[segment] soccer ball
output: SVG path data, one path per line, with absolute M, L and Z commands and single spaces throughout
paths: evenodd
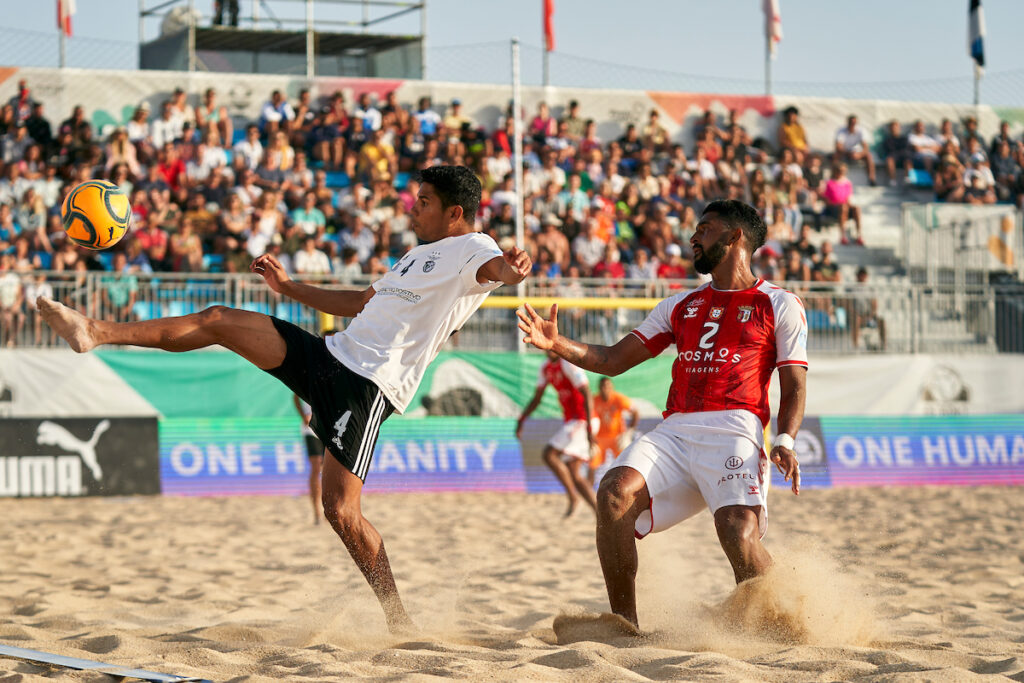
M 78 245 L 89 249 L 100 250 L 113 246 L 126 234 L 130 226 L 132 212 L 129 200 L 117 185 L 105 180 L 89 180 L 78 185 L 69 192 L 62 205 L 61 215 L 64 229 L 68 237 Z

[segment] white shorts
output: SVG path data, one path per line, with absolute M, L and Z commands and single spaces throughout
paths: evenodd
M 636 537 L 642 538 L 649 533 L 663 531 L 707 508 L 713 513 L 724 506 L 760 506 L 759 531 L 763 537 L 767 523 L 767 492 L 770 482 L 767 456 L 761 446 L 749 438 L 719 430 L 686 424 L 684 420 L 671 416 L 653 430 L 632 443 L 614 463 L 614 467 L 626 466 L 638 471 L 645 479 L 651 500 L 650 509 L 640 514 L 635 526 Z
M 586 420 L 579 419 L 566 421 L 563 425 L 548 441 L 548 445 L 559 451 L 567 458 L 575 458 L 590 462 L 590 449 L 588 437 Z M 596 425 L 599 424 L 598 418 L 593 418 L 594 427 L 591 433 L 596 433 Z

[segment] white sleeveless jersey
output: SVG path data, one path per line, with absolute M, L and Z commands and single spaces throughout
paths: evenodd
M 472 233 L 418 246 L 406 253 L 385 276 L 373 284 L 375 294 L 344 331 L 327 337 L 328 351 L 351 370 L 375 383 L 399 413 L 403 413 L 414 395 L 426 368 L 452 333 L 458 330 L 479 307 L 490 291 L 500 286 L 500 282 L 477 283 L 476 277 L 479 267 L 502 253 L 493 239 L 481 233 Z

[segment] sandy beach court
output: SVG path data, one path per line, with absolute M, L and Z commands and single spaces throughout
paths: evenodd
M 647 636 L 558 643 L 552 628 L 554 616 L 600 612 L 608 608 L 593 540 L 593 515 L 588 512 L 562 522 L 562 496 L 503 494 L 373 495 L 363 501 L 366 514 L 384 536 L 400 590 L 423 634 L 412 639 L 390 637 L 371 591 L 327 525 L 312 526 L 306 498 L 161 498 L 0 500 L 5 530 L 0 541 L 0 643 L 174 674 L 200 676 L 217 681 L 336 681 L 356 676 L 392 680 L 578 680 L 921 681 L 1024 680 L 1024 497 L 1018 487 L 807 490 L 799 497 L 773 490 L 767 544 L 778 560 L 771 576 L 738 595 L 707 514 L 640 543 L 640 621 Z M 60 671 L 0 658 L 0 683 L 42 680 L 109 681 L 104 674 Z

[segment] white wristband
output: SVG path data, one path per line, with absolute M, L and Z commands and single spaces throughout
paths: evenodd
M 781 433 L 776 435 L 772 444 L 773 448 L 779 446 L 780 446 L 789 450 L 793 450 L 795 445 L 795 441 L 793 437 L 787 433 Z

